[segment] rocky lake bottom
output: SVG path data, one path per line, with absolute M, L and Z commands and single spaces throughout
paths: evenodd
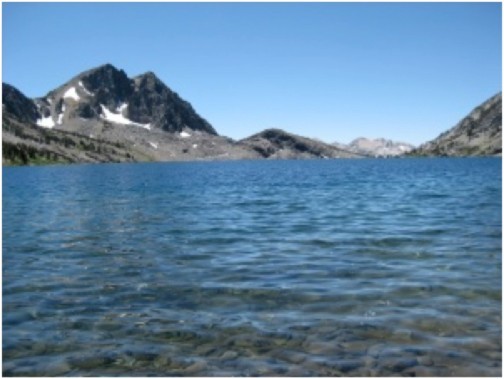
M 88 165 L 3 168 L 3 376 L 502 376 L 501 335 L 502 200 L 501 158 L 473 158 L 469 159 L 354 159 L 299 161 L 256 161 Z

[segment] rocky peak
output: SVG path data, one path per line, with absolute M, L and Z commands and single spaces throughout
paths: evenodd
M 145 82 L 150 83 L 162 82 L 161 81 L 157 76 L 156 76 L 154 72 L 150 71 L 148 71 L 143 74 L 139 75 L 134 78 L 135 83 Z
M 110 64 L 107 64 L 88 71 L 78 76 L 79 81 L 82 83 L 86 90 L 93 94 L 95 98 L 91 99 L 95 106 L 102 104 L 111 108 L 115 108 L 133 93 L 133 86 L 130 80 L 124 71 L 116 68 Z
M 152 72 L 150 71 L 146 73 L 138 76 L 133 79 L 134 84 L 135 92 L 139 92 L 146 96 L 154 96 L 155 94 L 163 96 L 164 95 L 171 95 L 172 91 Z

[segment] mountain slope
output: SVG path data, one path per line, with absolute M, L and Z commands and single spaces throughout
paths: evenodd
M 268 129 L 239 141 L 242 144 L 251 148 L 260 154 L 264 158 L 278 159 L 307 158 L 331 158 L 354 157 L 359 155 L 338 148 L 329 144 L 285 132 L 279 129 Z
M 46 128 L 35 125 L 36 121 L 41 115 L 34 101 L 28 98 L 17 89 L 7 84 L 3 84 L 2 89 L 3 93 L 2 114 L 2 134 L 3 164 L 32 164 L 55 163 L 88 162 L 117 162 L 146 160 L 150 158 L 130 149 L 125 145 L 119 142 L 113 142 L 93 139 L 80 134 L 61 130 Z
M 91 163 L 104 162 L 120 162 L 148 160 L 150 159 L 131 149 L 119 142 L 113 143 L 108 141 L 92 139 L 75 133 L 41 128 L 32 124 L 24 123 L 8 114 L 4 114 L 2 125 L 2 156 L 4 164 L 31 164 L 87 162 Z
M 452 128 L 443 133 L 433 140 L 426 143 L 411 151 L 408 155 L 415 156 L 489 156 L 502 154 L 502 97 L 500 92 L 471 111 L 472 112 Z
M 34 123 L 40 117 L 37 107 L 33 101 L 27 97 L 14 87 L 6 83 L 2 83 L 2 108 L 3 114 L 9 114 L 16 118 L 21 122 Z

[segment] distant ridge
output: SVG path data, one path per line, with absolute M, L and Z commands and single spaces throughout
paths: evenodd
M 382 138 L 372 139 L 361 137 L 352 141 L 350 144 L 346 145 L 335 142 L 333 145 L 361 155 L 364 155 L 372 157 L 388 157 L 399 156 L 411 151 L 414 147 L 413 145 L 403 142 L 398 142 Z

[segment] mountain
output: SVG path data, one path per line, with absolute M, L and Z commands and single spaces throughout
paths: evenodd
M 258 153 L 228 138 L 201 131 L 186 128 L 180 133 L 167 131 L 157 128 L 149 129 L 132 125 L 115 123 L 105 120 L 88 121 L 78 127 L 71 120 L 49 127 L 40 125 L 43 119 L 51 119 L 47 113 L 45 117 L 41 106 L 36 104 L 39 99 L 31 100 L 9 84 L 3 84 L 3 97 L 2 140 L 4 164 L 38 164 L 51 163 L 153 161 L 216 159 L 251 159 L 260 158 Z
M 279 129 L 268 129 L 240 141 L 240 143 L 251 148 L 265 158 L 275 159 L 310 158 L 332 158 L 355 157 L 359 155 L 323 142 L 288 133 Z
M 414 146 L 410 144 L 402 142 L 398 142 L 382 138 L 372 139 L 361 137 L 352 141 L 350 144 L 346 145 L 336 142 L 331 145 L 359 154 L 374 157 L 384 157 L 399 156 L 412 150 Z
M 218 135 L 213 127 L 205 120 L 196 113 L 190 104 L 182 99 L 150 71 L 131 79 L 122 71 L 109 64 L 83 72 L 58 88 L 50 92 L 45 97 L 34 100 L 42 117 L 36 121 L 39 126 L 47 127 L 72 128 L 77 129 L 90 123 L 105 121 L 116 124 L 128 125 L 148 129 L 160 129 L 168 132 L 199 131 L 214 135 Z
M 455 126 L 443 133 L 433 140 L 426 143 L 411 151 L 408 155 L 415 156 L 498 156 L 502 155 L 502 102 L 501 93 L 498 93 L 474 109 Z
M 2 139 L 4 149 L 3 160 L 5 164 L 59 162 L 159 161 L 213 159 L 230 159 L 259 158 L 258 153 L 226 137 L 221 137 L 209 123 L 195 112 L 191 105 L 166 86 L 151 72 L 130 79 L 123 71 L 107 64 L 78 75 L 41 98 L 29 99 L 13 86 L 4 83 L 2 87 L 3 94 L 2 109 L 3 114 Z M 110 152 L 111 146 L 115 146 L 115 153 Z

